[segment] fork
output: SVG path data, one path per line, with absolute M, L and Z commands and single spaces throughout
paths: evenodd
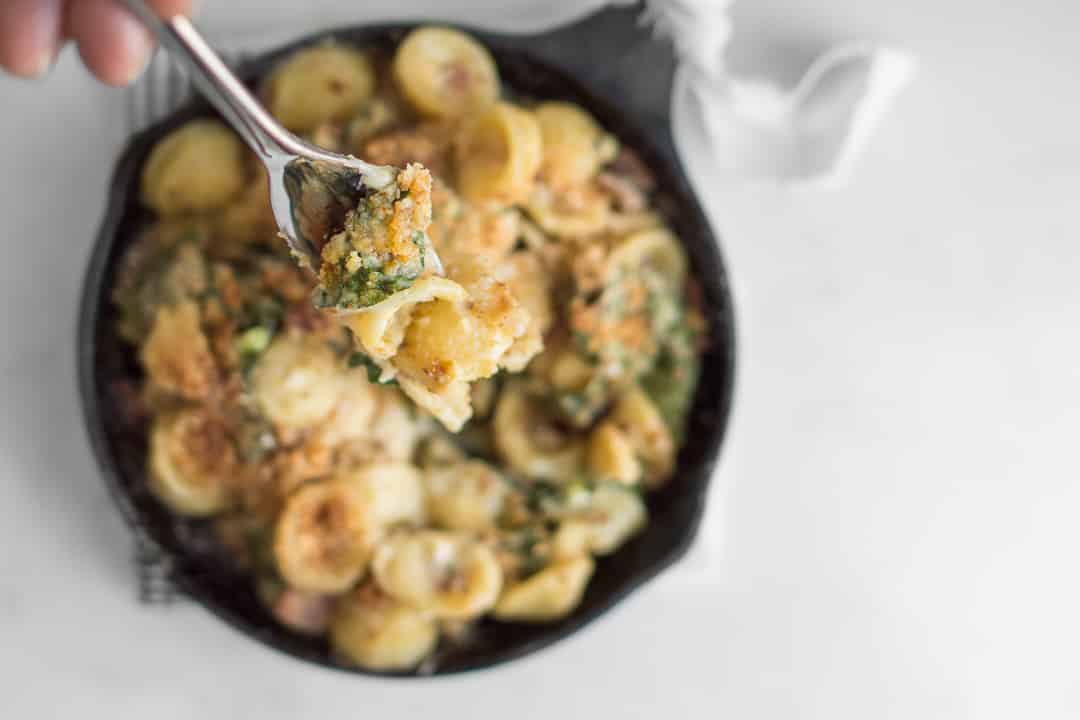
M 272 210 L 281 234 L 300 264 L 316 272 L 319 265 L 319 237 L 308 237 L 299 218 L 305 216 L 303 200 L 314 184 L 322 184 L 312 195 L 319 196 L 328 190 L 337 197 L 345 187 L 359 198 L 366 189 L 381 189 L 395 180 L 397 171 L 394 167 L 374 165 L 354 157 L 328 152 L 297 137 L 280 125 L 260 104 L 240 80 L 235 76 L 189 20 L 181 14 L 162 19 L 143 0 L 122 0 L 125 7 L 154 34 L 176 63 L 185 69 L 193 85 L 219 112 L 262 161 L 268 172 Z

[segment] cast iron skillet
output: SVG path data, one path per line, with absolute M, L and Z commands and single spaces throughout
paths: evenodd
M 674 478 L 663 490 L 648 497 L 651 520 L 647 530 L 610 557 L 601 559 L 581 605 L 567 618 L 555 624 L 533 625 L 481 622 L 472 641 L 463 647 L 441 649 L 426 672 L 449 674 L 490 667 L 537 651 L 585 626 L 681 557 L 692 543 L 702 514 L 707 486 L 721 445 L 732 394 L 734 366 L 733 312 L 719 247 L 677 161 L 667 122 L 667 105 L 673 61 L 669 49 L 640 31 L 631 12 L 609 10 L 557 32 L 527 38 L 495 35 L 464 28 L 492 50 L 505 85 L 516 93 L 538 99 L 565 99 L 584 106 L 649 164 L 660 184 L 659 206 L 684 243 L 705 298 L 711 343 L 703 360 L 703 374 Z M 212 114 L 205 104 L 194 102 L 132 139 L 117 164 L 105 216 L 85 279 L 78 332 L 78 371 L 85 416 L 92 445 L 112 494 L 129 524 L 162 548 L 180 588 L 231 625 L 259 641 L 301 659 L 339 669 L 325 641 L 295 634 L 278 625 L 257 601 L 250 580 L 233 566 L 201 522 L 172 515 L 148 493 L 144 476 L 146 431 L 123 422 L 117 388 L 140 377 L 134 351 L 114 334 L 115 311 L 109 299 L 119 260 L 148 214 L 139 204 L 137 189 L 140 169 L 150 149 L 164 134 L 195 117 Z M 330 37 L 342 42 L 393 47 L 410 25 L 383 25 L 351 28 L 311 37 L 252 60 L 242 68 L 241 77 L 254 83 L 280 58 L 301 46 Z

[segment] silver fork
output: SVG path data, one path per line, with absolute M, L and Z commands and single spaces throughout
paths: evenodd
M 319 238 L 307 237 L 297 216 L 304 216 L 303 199 L 314 183 L 322 184 L 325 188 L 312 191 L 317 197 L 333 184 L 332 193 L 338 194 L 345 187 L 359 196 L 365 186 L 372 189 L 385 187 L 396 179 L 396 168 L 370 164 L 354 157 L 327 152 L 298 138 L 275 121 L 213 50 L 189 20 L 181 15 L 161 19 L 143 0 L 124 0 L 124 5 L 155 34 L 172 59 L 185 69 L 192 83 L 214 106 L 263 162 L 268 172 L 272 207 L 280 231 L 299 262 L 315 271 L 319 265 Z M 172 91 L 166 84 L 166 99 Z

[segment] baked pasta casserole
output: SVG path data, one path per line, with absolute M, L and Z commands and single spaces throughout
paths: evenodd
M 147 478 L 154 495 L 176 514 L 206 518 L 276 620 L 298 633 L 325 635 L 342 662 L 373 670 L 400 671 L 421 667 L 441 643 L 463 643 L 475 622 L 533 623 L 558 621 L 577 607 L 594 571 L 594 558 L 615 552 L 648 523 L 646 495 L 670 479 L 697 379 L 703 328 L 681 244 L 652 205 L 654 180 L 642 162 L 577 105 L 507 95 L 489 51 L 457 30 L 429 26 L 409 33 L 392 54 L 343 44 L 319 44 L 296 52 L 279 64 L 259 90 L 268 108 L 288 128 L 322 147 L 400 169 L 395 183 L 364 196 L 339 227 L 326 228 L 318 274 L 296 266 L 277 233 L 263 170 L 234 134 L 216 119 L 188 122 L 155 145 L 142 170 L 141 198 L 154 217 L 125 257 L 114 292 L 120 334 L 135 347 L 145 376 L 131 400 L 149 427 Z M 442 262 L 437 270 L 424 258 L 434 250 Z

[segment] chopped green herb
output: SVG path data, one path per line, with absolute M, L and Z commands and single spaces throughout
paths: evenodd
M 395 293 L 409 288 L 418 276 L 418 272 L 406 272 L 396 275 L 389 275 L 378 269 L 376 261 L 371 258 L 364 258 L 360 269 L 350 273 L 346 267 L 347 259 L 340 261 L 336 274 L 338 282 L 323 283 L 314 293 L 313 300 L 317 307 L 352 309 L 367 307 L 377 304 Z
M 257 355 L 263 352 L 269 345 L 273 336 L 272 330 L 264 326 L 256 326 L 244 331 L 236 340 L 238 352 L 242 355 Z
M 428 239 L 425 233 L 427 221 L 414 205 L 430 207 L 430 200 L 424 200 L 430 177 L 427 173 L 407 170 L 421 195 L 401 204 L 415 186 L 399 187 L 400 180 L 361 198 L 355 208 L 347 212 L 340 230 L 330 237 L 322 251 L 322 263 L 319 269 L 319 287 L 312 298 L 317 306 L 347 310 L 367 307 L 380 303 L 395 293 L 409 288 L 424 270 Z
M 683 320 L 667 336 L 654 367 L 641 378 L 641 387 L 655 403 L 663 418 L 677 440 L 682 441 L 685 430 L 685 421 L 695 394 L 700 372 L 700 361 L 696 348 L 695 331 Z
M 367 355 L 358 351 L 354 351 L 349 356 L 347 362 L 348 367 L 353 368 L 363 367 L 366 369 L 368 381 L 374 384 L 396 384 L 396 380 L 381 381 L 382 369 Z
M 562 492 L 560 488 L 554 484 L 542 481 L 534 482 L 528 489 L 527 504 L 531 511 L 546 513 L 557 511 L 561 504 Z

